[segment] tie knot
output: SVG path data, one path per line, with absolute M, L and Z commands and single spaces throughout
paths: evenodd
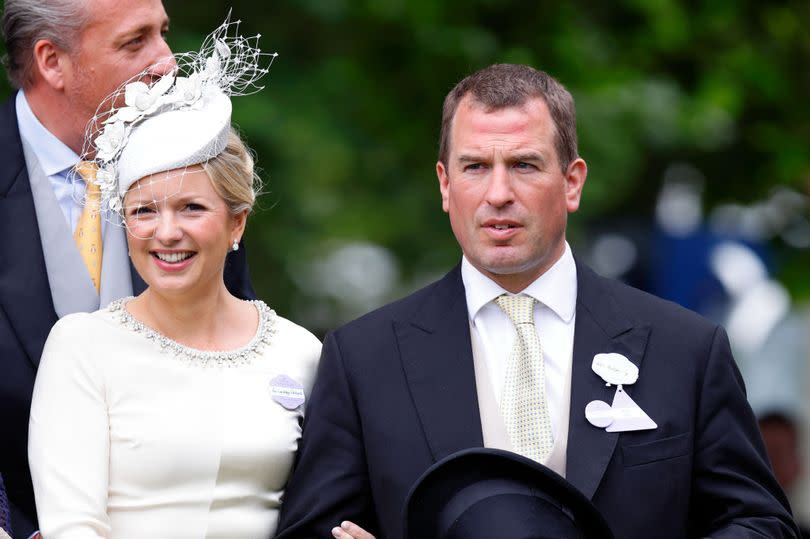
M 80 175 L 87 185 L 87 195 L 94 195 L 100 192 L 100 185 L 95 181 L 98 168 L 96 163 L 92 161 L 80 161 L 75 167 L 76 172 Z
M 514 325 L 523 324 L 534 324 L 533 311 L 535 299 L 529 296 L 523 294 L 515 295 L 509 295 L 505 294 L 500 296 L 495 300 L 498 305 L 512 321 Z

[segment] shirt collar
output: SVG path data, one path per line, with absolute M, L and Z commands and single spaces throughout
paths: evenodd
M 46 128 L 42 124 L 31 109 L 23 91 L 18 91 L 16 98 L 16 107 L 19 131 L 22 139 L 26 141 L 33 150 L 44 173 L 48 176 L 54 176 L 76 165 L 80 157 Z
M 558 261 L 521 292 L 532 297 L 550 309 L 561 319 L 569 324 L 575 315 L 577 292 L 577 282 L 576 265 L 570 247 L 566 241 L 564 253 Z M 463 256 L 461 269 L 470 320 L 474 320 L 481 308 L 499 296 L 508 292 L 477 269 Z

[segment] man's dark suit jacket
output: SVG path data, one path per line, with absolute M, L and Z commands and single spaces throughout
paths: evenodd
M 770 471 L 764 449 L 723 329 L 682 308 L 598 275 L 577 262 L 578 281 L 566 478 L 590 499 L 605 516 L 617 539 L 754 538 L 794 537 L 797 532 L 786 499 Z M 401 539 L 401 512 L 411 484 L 434 462 L 461 449 L 483 445 L 473 366 L 467 306 L 459 267 L 439 281 L 404 299 L 369 314 L 330 334 L 325 341 L 318 376 L 309 401 L 296 467 L 283 500 L 279 539 L 330 537 L 329 530 L 346 518 L 366 527 L 380 539 Z M 609 433 L 588 423 L 583 410 L 592 399 L 611 402 L 616 387 L 609 387 L 590 369 L 596 353 L 620 352 L 640 368 L 638 382 L 624 389 L 659 426 L 655 430 Z
M 52 301 L 32 195 L 18 127 L 14 95 L 0 107 L 0 227 L 0 346 L 0 412 L 3 418 L 3 441 L 0 445 L 0 471 L 4 479 L 11 508 L 13 527 L 17 536 L 24 537 L 36 529 L 36 514 L 27 456 L 27 437 L 30 405 L 36 371 L 45 340 L 57 318 Z M 255 298 L 249 277 L 244 248 L 230 255 L 226 263 L 225 280 L 230 292 L 241 298 Z M 135 295 L 144 290 L 145 284 L 135 271 L 131 269 Z

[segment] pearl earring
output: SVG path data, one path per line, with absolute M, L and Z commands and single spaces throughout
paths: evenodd
M 239 249 L 239 245 L 238 240 L 234 239 L 233 242 L 232 247 L 232 251 L 238 251 Z

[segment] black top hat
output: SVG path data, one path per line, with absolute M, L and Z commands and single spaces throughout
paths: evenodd
M 455 453 L 434 464 L 419 478 L 407 496 L 404 512 L 404 538 L 412 539 L 613 539 L 613 535 L 603 517 L 585 496 L 563 478 L 545 466 L 515 453 L 489 448 L 472 448 Z

